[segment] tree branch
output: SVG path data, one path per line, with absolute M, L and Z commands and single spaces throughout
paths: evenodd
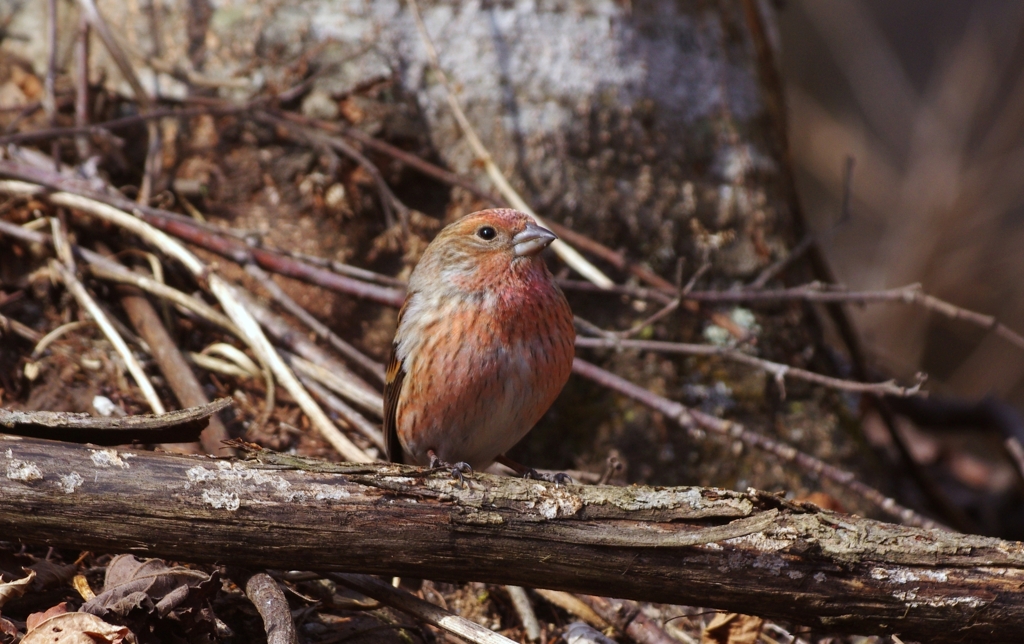
M 337 464 L 266 452 L 247 462 L 137 452 L 94 461 L 95 449 L 77 445 L 0 437 L 0 460 L 6 461 L 8 475 L 0 478 L 0 531 L 34 543 L 257 568 L 302 568 L 519 585 L 738 610 L 843 632 L 896 633 L 905 638 L 941 642 L 984 639 L 991 642 L 1017 642 L 1024 623 L 1024 545 L 990 538 L 898 526 L 820 510 L 771 495 L 702 488 L 566 486 L 475 473 L 464 487 L 446 475 L 393 464 Z

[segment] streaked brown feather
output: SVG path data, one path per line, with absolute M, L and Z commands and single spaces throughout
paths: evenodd
M 406 374 L 406 370 L 397 355 L 397 342 L 393 342 L 390 353 L 385 376 L 383 430 L 387 458 L 391 462 L 400 463 L 404 461 L 403 449 L 397 433 L 397 421 L 396 414 L 399 397 Z M 398 319 L 399 326 L 406 309 L 407 300 L 399 312 Z

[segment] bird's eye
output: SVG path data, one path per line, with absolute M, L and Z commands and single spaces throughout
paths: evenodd
M 483 226 L 476 231 L 477 236 L 485 240 L 491 240 L 495 238 L 498 232 L 493 227 L 489 226 Z

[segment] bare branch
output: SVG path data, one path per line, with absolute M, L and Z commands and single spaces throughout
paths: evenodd
M 896 288 L 871 291 L 849 291 L 816 282 L 784 289 L 711 291 L 693 291 L 687 294 L 684 299 L 698 302 L 721 303 L 745 303 L 777 302 L 794 300 L 824 303 L 853 303 L 857 304 L 888 303 L 914 304 L 952 319 L 961 320 L 982 328 L 990 330 L 1020 349 L 1024 349 L 1024 337 L 1001 323 L 997 318 L 957 306 L 923 292 L 920 284 L 912 284 Z M 630 295 L 639 299 L 650 299 L 669 303 L 674 293 L 666 289 L 659 289 L 616 285 L 606 289 L 575 280 L 560 280 L 558 284 L 567 290 L 572 290 Z
M 779 458 L 784 462 L 792 462 L 811 473 L 841 485 L 878 506 L 882 511 L 908 525 L 930 528 L 942 527 L 937 523 L 900 504 L 873 488 L 857 480 L 853 473 L 828 464 L 812 456 L 799 451 L 794 448 L 748 430 L 738 423 L 717 418 L 663 397 L 576 357 L 573 367 L 574 372 L 635 400 L 663 414 L 691 432 L 696 429 L 704 429 L 728 438 L 741 441 L 747 445 L 761 449 Z
M 435 626 L 475 644 L 516 644 L 511 640 L 495 633 L 472 621 L 456 615 L 417 597 L 403 590 L 399 589 L 368 575 L 345 573 L 336 573 L 329 576 L 336 581 L 384 604 L 411 615 L 418 619 Z
M 893 380 L 876 383 L 864 383 L 832 377 L 802 369 L 752 356 L 739 350 L 711 345 L 643 340 L 632 340 L 615 337 L 587 338 L 577 337 L 576 346 L 590 348 L 633 349 L 665 353 L 705 356 L 717 356 L 752 366 L 771 374 L 779 385 L 782 398 L 785 398 L 784 380 L 787 376 L 839 390 L 861 393 L 907 397 L 920 394 L 925 377 L 919 373 L 916 383 L 910 387 L 897 385 Z

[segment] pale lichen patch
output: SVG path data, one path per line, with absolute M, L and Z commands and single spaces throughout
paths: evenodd
M 42 479 L 43 475 L 39 467 L 34 463 L 14 459 L 9 462 L 7 466 L 6 475 L 8 479 L 29 482 Z
M 124 460 L 115 449 L 104 449 L 102 450 L 89 450 L 92 452 L 91 459 L 94 465 L 98 467 L 108 468 L 116 466 L 127 470 L 130 466 L 126 459 L 135 455 L 132 454 L 124 454 Z
M 676 490 L 649 488 L 638 488 L 635 490 L 631 490 L 632 494 L 624 496 L 621 503 L 617 504 L 621 508 L 630 510 L 667 509 L 677 508 L 681 505 L 695 507 L 699 507 L 704 500 L 700 491 L 692 488 L 681 490 Z
M 916 570 L 904 567 L 885 568 L 881 567 L 876 567 L 871 570 L 871 577 L 876 580 L 885 581 L 896 584 L 906 584 L 919 581 L 923 579 L 938 582 L 944 582 L 948 581 L 948 574 L 944 571 L 935 571 L 922 569 Z
M 773 576 L 780 576 L 784 563 L 781 559 L 771 556 L 760 555 L 755 558 L 751 564 L 751 567 L 765 570 Z
M 285 494 L 285 500 L 290 501 L 308 496 L 303 492 L 288 492 L 291 485 L 288 480 L 275 471 L 268 471 L 252 467 L 245 463 L 218 461 L 213 469 L 199 465 L 193 466 L 186 471 L 185 490 L 194 486 L 209 486 L 202 493 L 202 501 L 215 508 L 235 511 L 240 507 L 241 499 L 252 492 L 254 487 L 265 486 L 276 492 Z M 257 497 L 246 501 L 251 504 L 257 504 L 261 502 Z
M 583 506 L 583 502 L 577 495 L 570 493 L 563 488 L 549 488 L 542 486 L 540 486 L 539 497 L 536 503 L 536 508 L 540 515 L 549 520 L 560 517 L 571 516 L 577 513 Z
M 946 607 L 960 605 L 966 605 L 972 608 L 978 608 L 983 606 L 987 603 L 985 599 L 977 596 L 962 596 L 958 597 L 951 597 L 927 599 L 924 603 L 932 607 Z
M 337 501 L 352 495 L 349 491 L 340 486 L 314 483 L 306 486 L 302 489 L 294 489 L 282 490 L 284 493 L 284 498 L 286 502 L 300 501 L 310 498 L 320 501 Z
M 216 463 L 216 470 L 197 465 L 187 470 L 186 475 L 190 483 L 199 483 L 216 481 L 222 483 L 248 483 L 254 485 L 266 485 L 278 491 L 283 491 L 290 487 L 290 483 L 278 473 L 252 468 L 243 463 L 220 461 Z
M 190 486 L 189 483 L 194 483 L 213 481 L 216 477 L 215 473 L 202 466 L 194 466 L 186 471 L 186 476 L 189 482 L 185 484 L 187 489 Z
M 980 597 L 967 595 L 963 596 L 922 596 L 920 587 L 915 587 L 909 590 L 892 592 L 892 596 L 896 599 L 904 602 L 908 608 L 917 608 L 923 606 L 935 608 L 944 608 L 963 605 L 973 608 L 979 608 L 987 604 L 986 600 Z
M 239 509 L 240 505 L 240 500 L 239 495 L 235 492 L 230 492 L 222 490 L 203 490 L 202 497 L 202 501 L 207 504 L 216 509 L 225 509 L 229 511 L 235 511 Z
M 331 500 L 336 501 L 351 496 L 349 492 L 340 486 L 332 485 L 314 484 L 310 486 L 314 494 L 314 499 L 319 500 Z
M 76 491 L 84 482 L 83 476 L 72 470 L 69 474 L 61 475 L 57 482 L 57 487 L 66 494 L 70 494 Z
M 748 544 L 757 551 L 764 552 L 774 552 L 784 550 L 790 547 L 798 540 L 800 535 L 792 528 L 784 527 L 769 533 L 763 532 L 756 532 L 746 535 L 725 540 L 723 544 L 736 545 Z

